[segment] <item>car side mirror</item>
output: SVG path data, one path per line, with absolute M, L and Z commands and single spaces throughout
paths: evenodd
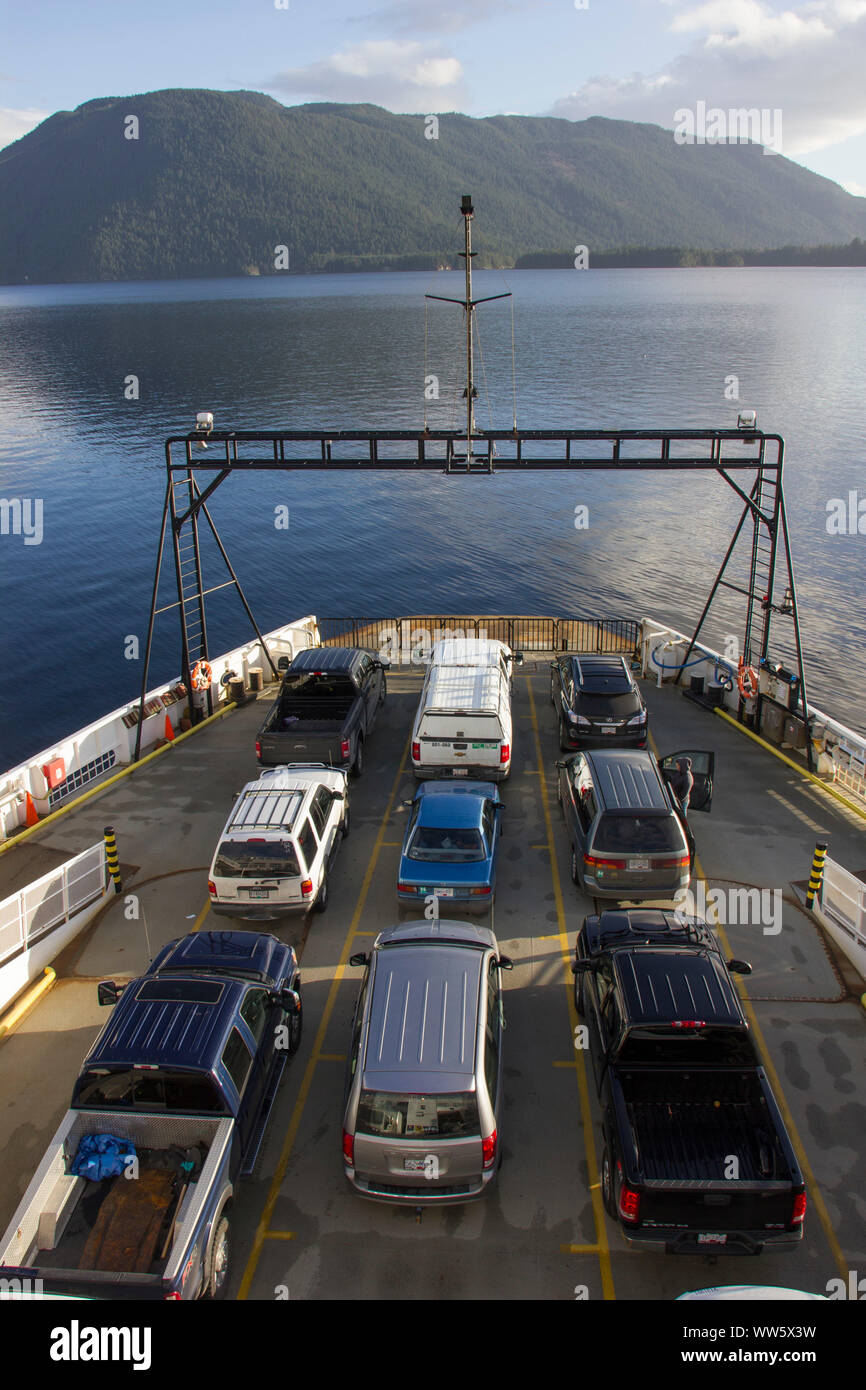
M 750 963 L 734 958 L 727 962 L 727 967 L 730 972 L 744 975 L 748 975 L 752 973 L 752 968 Z
M 382 659 L 377 662 L 379 669 L 384 671 L 390 669 L 391 664 L 389 659 Z
M 500 969 L 511 971 L 514 967 L 514 963 L 512 959 L 504 955 L 500 955 L 497 962 Z
M 571 970 L 573 975 L 593 972 L 595 968 L 595 962 L 585 959 L 572 961 Z
M 331 797 L 332 801 L 336 801 L 341 802 L 345 800 L 345 796 L 343 792 L 339 791 L 331 791 Z
M 115 982 L 111 981 L 101 981 L 97 987 L 97 996 L 99 1005 L 104 1006 L 114 1006 L 118 1001 L 122 989 L 117 986 Z
M 514 652 L 513 655 L 513 661 L 515 665 L 520 666 L 524 664 L 524 656 L 522 652 Z
M 300 996 L 296 990 L 286 987 L 281 990 L 276 1000 L 287 1014 L 294 1015 L 300 1013 L 301 1007 Z
M 365 966 L 369 963 L 369 955 L 365 953 L 356 953 L 349 958 L 349 965 L 354 967 Z

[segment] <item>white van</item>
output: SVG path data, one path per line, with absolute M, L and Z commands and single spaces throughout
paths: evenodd
M 329 767 L 325 764 L 291 764 L 264 771 L 257 781 L 247 783 L 236 802 L 218 842 L 207 883 L 213 913 L 248 919 L 270 919 L 296 911 L 324 911 L 328 898 L 328 875 L 338 849 L 349 830 L 349 808 L 346 769 Z
M 462 777 L 485 780 L 504 780 L 510 773 L 513 748 L 510 679 L 497 660 L 496 664 L 475 666 L 432 664 L 426 676 L 412 734 L 411 751 L 413 770 L 417 778 Z
M 466 638 L 442 638 L 434 644 L 429 662 L 431 666 L 436 665 L 480 667 L 485 666 L 499 666 L 511 681 L 514 666 L 523 664 L 523 652 L 514 652 L 503 642 L 492 639 L 470 637 Z

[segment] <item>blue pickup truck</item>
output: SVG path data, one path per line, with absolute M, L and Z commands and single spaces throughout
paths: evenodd
M 239 1180 L 253 1169 L 287 1057 L 299 1048 L 302 1026 L 299 967 L 293 949 L 272 935 L 240 931 L 214 931 L 190 935 L 166 944 L 144 975 L 122 987 L 106 980 L 98 986 L 99 1003 L 116 1006 L 82 1065 L 67 1112 L 0 1243 L 0 1278 L 35 1295 L 103 1299 L 188 1299 L 224 1296 L 229 1275 L 232 1199 Z

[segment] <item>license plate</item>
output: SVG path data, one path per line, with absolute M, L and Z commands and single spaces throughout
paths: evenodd
M 417 1171 L 424 1171 L 425 1167 L 425 1158 L 421 1157 L 408 1157 L 404 1159 L 404 1171 L 416 1172 Z
M 697 1239 L 698 1244 L 711 1245 L 725 1245 L 727 1241 L 727 1234 L 721 1233 L 699 1233 Z
M 616 731 L 616 726 L 612 725 L 601 725 L 600 728 L 600 733 L 605 735 L 610 734 L 614 734 Z
M 266 888 L 260 888 L 258 889 L 251 889 L 247 890 L 248 896 L 251 898 L 268 898 L 270 894 L 270 890 Z
M 468 776 L 468 768 L 462 767 L 464 768 L 453 768 L 453 776 Z M 457 755 L 460 756 L 465 756 L 463 755 Z
M 433 894 L 436 897 L 454 897 L 454 889 L 450 887 L 434 887 Z
M 650 866 L 648 858 L 628 858 L 627 865 L 630 870 L 648 870 Z

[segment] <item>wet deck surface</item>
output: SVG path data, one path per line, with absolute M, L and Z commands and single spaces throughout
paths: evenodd
M 644 683 L 656 750 L 710 748 L 717 754 L 713 812 L 691 817 L 707 888 L 755 887 L 781 894 L 782 919 L 723 926 L 725 948 L 752 961 L 754 973 L 742 983 L 801 1162 L 812 1176 L 804 1243 L 791 1253 L 747 1258 L 663 1257 L 632 1251 L 601 1207 L 598 1173 L 601 1149 L 600 1114 L 583 1055 L 575 1052 L 569 952 L 591 901 L 578 893 L 568 875 L 569 849 L 555 794 L 556 728 L 548 701 L 548 661 L 530 655 L 514 686 L 514 770 L 502 793 L 507 805 L 493 928 L 516 968 L 506 978 L 504 1163 L 497 1184 L 483 1201 L 423 1214 L 360 1200 L 344 1184 L 340 1147 L 345 1053 L 359 973 L 347 966 L 350 953 L 368 948 L 375 932 L 397 920 L 394 888 L 407 799 L 416 785 L 407 764 L 408 740 L 421 678 L 417 671 L 392 669 L 387 704 L 370 742 L 364 777 L 352 785 L 352 832 L 334 867 L 328 911 L 275 929 L 301 950 L 305 1017 L 302 1047 L 287 1069 L 255 1174 L 236 1195 L 231 1294 L 253 1298 L 576 1298 L 670 1298 L 687 1289 L 718 1283 L 761 1282 L 824 1292 L 829 1279 L 866 1266 L 866 1194 L 861 1157 L 866 1125 L 866 1025 L 856 975 L 837 966 L 819 929 L 799 904 L 791 884 L 807 877 L 815 840 L 828 837 L 833 856 L 854 871 L 866 865 L 865 823 L 735 730 L 675 692 Z M 0 1050 L 0 1222 L 7 1223 L 67 1104 L 80 1061 L 106 1016 L 96 1005 L 94 980 L 135 976 L 163 943 L 192 929 L 233 925 L 208 913 L 205 876 L 234 794 L 257 773 L 252 746 L 267 694 L 155 760 L 33 838 L 45 862 L 86 848 L 114 824 L 122 863 L 135 867 L 102 917 L 58 962 L 59 983 Z M 128 919 L 125 894 L 134 894 L 143 909 L 138 921 Z M 4 857 L 14 872 L 17 849 Z

